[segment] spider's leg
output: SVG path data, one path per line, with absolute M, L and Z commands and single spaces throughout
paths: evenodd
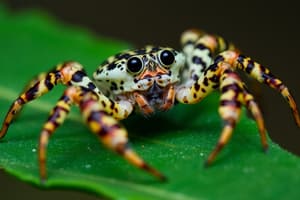
M 51 72 L 52 71 L 54 70 L 52 70 L 48 72 L 43 72 L 34 77 L 33 78 L 33 79 L 29 81 L 22 91 L 21 95 L 23 93 L 29 89 L 33 86 L 38 82 L 46 78 L 47 74 Z M 21 106 L 21 108 L 18 112 L 14 117 L 15 118 L 17 118 L 22 111 L 23 106 L 22 108 Z
M 251 112 L 258 126 L 262 144 L 264 150 L 266 151 L 268 148 L 267 140 L 266 131 L 263 118 L 261 112 L 256 103 L 252 95 L 246 90 L 244 85 L 242 81 L 236 73 L 231 68 L 230 64 L 222 62 L 219 62 L 217 71 L 219 71 L 220 77 L 219 81 L 220 85 L 219 87 L 221 92 L 220 102 L 219 113 L 224 122 L 224 126 L 221 135 L 217 144 L 212 152 L 209 156 L 206 162 L 206 166 L 212 163 L 217 155 L 228 142 L 232 134 L 234 128 L 239 119 L 242 105 L 245 105 L 247 109 Z
M 233 43 L 229 42 L 222 37 L 215 35 L 210 34 L 198 29 L 189 29 L 182 33 L 181 38 L 181 43 L 183 50 L 183 52 L 187 55 L 192 55 L 194 51 L 194 50 L 204 45 L 205 48 L 212 48 L 215 53 L 219 53 L 224 51 L 227 50 L 236 50 L 237 52 L 237 49 Z M 209 41 L 208 42 L 208 38 L 213 38 L 214 42 L 213 43 Z
M 52 70 L 48 72 L 43 72 L 34 77 L 33 79 L 29 81 L 27 85 L 25 87 L 24 91 L 28 91 L 27 90 L 38 82 L 46 78 L 47 74 L 52 72 L 54 70 Z
M 134 92 L 133 95 L 135 99 L 135 100 L 137 103 L 142 112 L 145 116 L 149 115 L 154 112 L 153 108 L 150 106 L 148 102 L 144 96 L 137 92 Z
M 109 115 L 104 111 L 103 107 L 99 102 L 99 96 L 92 92 L 86 92 L 86 93 L 77 97 L 76 98 L 83 116 L 88 126 L 91 130 L 100 140 L 106 146 L 120 155 L 133 165 L 153 175 L 161 180 L 166 180 L 165 176 L 155 169 L 149 165 L 141 158 L 136 154 L 134 150 L 130 147 L 128 142 L 127 131 L 121 127 L 116 119 Z
M 298 111 L 296 103 L 292 95 L 282 81 L 271 73 L 269 69 L 254 61 L 249 57 L 247 57 L 238 53 L 234 51 L 226 51 L 222 53 L 216 58 L 216 60 L 225 62 L 230 63 L 233 68 L 237 68 L 244 71 L 252 77 L 258 81 L 265 84 L 281 93 L 281 95 L 285 98 L 288 103 L 290 108 L 291 108 L 296 124 L 300 127 L 300 118 L 299 111 Z
M 165 100 L 161 107 L 161 109 L 166 111 L 170 109 L 174 104 L 175 98 L 175 89 L 173 85 L 169 86 L 164 95 L 165 96 L 164 98 Z
M 176 89 L 176 98 L 179 102 L 191 104 L 199 102 L 204 98 L 212 91 L 219 88 L 221 91 L 221 104 L 219 112 L 225 123 L 221 136 L 217 145 L 207 161 L 208 164 L 212 162 L 218 153 L 229 140 L 236 122 L 240 114 L 241 105 L 245 105 L 252 114 L 258 126 L 260 132 L 261 140 L 264 149 L 266 150 L 268 146 L 267 144 L 266 135 L 263 118 L 259 109 L 251 94 L 246 90 L 237 74 L 233 72 L 236 69 L 241 69 L 260 82 L 264 83 L 280 92 L 284 96 L 293 112 L 294 118 L 298 126 L 300 126 L 300 118 L 295 101 L 285 85 L 280 80 L 270 73 L 268 69 L 255 62 L 248 57 L 239 54 L 239 51 L 231 44 L 227 42 L 222 38 L 218 36 L 210 35 L 192 30 L 184 33 L 182 38 L 183 50 L 186 55 L 188 68 L 183 72 L 183 79 L 188 80 Z M 214 61 L 212 59 L 213 55 L 217 55 Z
M 74 74 L 78 71 L 82 70 L 82 68 L 80 64 L 73 62 L 69 62 L 71 63 L 65 63 L 57 66 L 57 68 L 46 74 L 48 75 L 43 75 L 39 78 L 35 79 L 32 81 L 33 85 L 31 86 L 26 90 L 14 101 L 9 110 L 6 116 L 1 129 L 0 134 L 0 138 L 3 138 L 6 134 L 8 128 L 12 121 L 21 109 L 23 105 L 43 95 L 50 91 L 53 87 L 59 83 L 68 84 L 68 83 L 72 77 L 72 74 Z
M 73 88 L 68 88 L 63 95 L 59 100 L 56 105 L 51 112 L 49 117 L 42 129 L 39 140 L 38 155 L 40 174 L 40 178 L 43 183 L 46 179 L 47 178 L 46 165 L 46 149 L 48 144 L 49 138 L 54 132 L 64 121 L 66 117 L 70 110 L 70 106 L 71 106 L 74 100 L 72 99 L 73 95 L 72 93 L 76 92 L 77 91 Z
M 83 87 L 71 86 L 66 90 L 64 94 L 57 103 L 43 127 L 40 137 L 38 155 L 39 155 L 40 177 L 42 182 L 46 180 L 47 176 L 46 167 L 46 150 L 49 138 L 54 132 L 64 121 L 69 111 L 72 104 L 76 104 L 79 105 L 80 109 L 87 124 L 93 133 L 95 133 L 103 143 L 106 146 L 119 154 L 135 166 L 148 172 L 162 180 L 166 178 L 159 172 L 153 168 L 140 158 L 130 147 L 128 143 L 127 133 L 126 130 L 119 125 L 118 121 L 104 111 L 103 106 L 99 101 L 99 96 L 95 93 Z
M 198 79 L 191 87 L 183 87 L 178 90 L 176 96 L 177 100 L 183 103 L 197 103 L 205 97 L 215 89 L 220 89 L 221 93 L 220 100 L 219 114 L 224 122 L 224 126 L 220 137 L 218 142 L 216 146 L 208 158 L 206 164 L 210 164 L 214 160 L 217 155 L 223 148 L 228 142 L 232 134 L 234 128 L 239 119 L 241 110 L 241 106 L 244 105 L 248 108 L 253 115 L 258 125 L 260 132 L 262 144 L 264 149 L 268 148 L 267 147 L 266 134 L 263 119 L 260 111 L 253 99 L 253 96 L 248 93 L 244 86 L 244 84 L 236 73 L 234 72 L 229 63 L 221 62 L 216 62 L 207 69 L 203 76 Z
M 56 85 L 60 83 L 64 85 L 71 85 L 84 87 L 89 89 L 95 92 L 99 95 L 99 100 L 104 107 L 104 110 L 117 119 L 124 119 L 132 112 L 133 108 L 131 104 L 127 102 L 115 102 L 111 100 L 101 93 L 94 83 L 91 81 L 84 71 L 82 66 L 76 62 L 66 62 L 59 65 L 56 68 L 45 75 L 42 75 L 41 77 L 34 80 L 35 84 L 22 93 L 13 103 L 10 108 L 4 120 L 0 133 L 0 138 L 3 138 L 6 134 L 8 128 L 12 121 L 16 115 L 21 109 L 23 105 L 49 92 Z
M 212 64 L 214 56 L 225 50 L 233 50 L 238 51 L 234 45 L 223 38 L 217 35 L 208 34 L 203 31 L 195 29 L 191 29 L 186 31 L 182 33 L 181 40 L 182 50 L 185 55 L 186 59 L 187 67 L 183 71 L 183 79 L 189 80 L 198 79 L 208 67 Z
M 224 62 L 220 62 L 217 64 L 218 68 L 217 71 L 219 71 L 219 87 L 221 92 L 220 102 L 219 113 L 224 122 L 224 126 L 220 137 L 218 142 L 216 146 L 212 152 L 209 156 L 206 162 L 207 165 L 212 163 L 217 155 L 228 142 L 232 134 L 234 128 L 239 119 L 242 105 L 245 105 L 249 111 L 253 114 L 255 120 L 258 126 L 262 144 L 264 150 L 267 150 L 268 146 L 266 138 L 266 132 L 263 119 L 260 110 L 255 102 L 253 97 L 245 88 L 243 83 L 239 77 L 231 68 L 230 64 Z M 211 76 L 218 76 L 217 75 L 212 73 Z
M 250 112 L 252 115 L 257 124 L 259 131 L 261 139 L 261 143 L 264 151 L 266 152 L 268 150 L 267 135 L 265 128 L 264 121 L 261 111 L 252 94 L 251 95 L 244 84 L 244 104 Z

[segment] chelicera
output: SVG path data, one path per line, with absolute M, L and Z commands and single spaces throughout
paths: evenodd
M 80 64 L 76 62 L 65 62 L 58 65 L 51 71 L 40 75 L 30 83 L 26 90 L 13 102 L 5 118 L 0 134 L 0 138 L 4 137 L 10 124 L 23 105 L 47 93 L 57 84 L 62 84 L 66 86 L 66 90 L 51 112 L 42 129 L 39 141 L 38 154 L 41 180 L 46 180 L 46 148 L 49 138 L 53 134 L 57 127 L 61 125 L 67 116 L 72 105 L 79 106 L 82 116 L 90 130 L 98 136 L 105 146 L 116 152 L 135 166 L 148 172 L 162 180 L 166 179 L 164 175 L 144 161 L 128 144 L 127 131 L 119 125 L 119 120 L 126 119 L 134 110 L 148 116 L 158 110 L 165 111 L 171 109 L 175 102 L 190 104 L 198 103 L 214 90 L 220 91 L 220 98 L 219 113 L 224 123 L 219 140 L 206 161 L 207 165 L 211 164 L 217 155 L 228 142 L 241 113 L 241 107 L 245 106 L 252 114 L 258 126 L 263 149 L 267 150 L 268 146 L 266 136 L 266 132 L 262 115 L 254 99 L 239 76 L 235 71 L 238 69 L 246 73 L 258 81 L 265 84 L 278 91 L 286 100 L 292 110 L 296 123 L 300 128 L 300 119 L 296 104 L 288 89 L 281 80 L 271 74 L 270 70 L 240 53 L 234 45 L 228 42 L 221 37 L 196 30 L 188 30 L 181 36 L 182 52 L 177 51 L 172 48 L 167 47 L 147 46 L 141 49 L 124 51 L 107 59 L 94 73 L 92 80 L 88 77 Z

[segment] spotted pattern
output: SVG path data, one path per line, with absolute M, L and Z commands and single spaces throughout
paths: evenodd
M 150 86 L 146 86 L 152 84 L 152 79 L 144 80 L 140 80 L 144 77 L 150 77 L 155 73 L 145 73 L 147 70 L 151 72 L 158 70 L 158 75 L 161 79 L 156 81 L 165 87 L 170 84 L 174 84 L 175 82 L 179 82 L 180 76 L 179 72 L 181 67 L 184 67 L 179 63 L 184 62 L 184 58 L 181 54 L 179 55 L 177 51 L 171 48 L 166 47 L 152 46 L 145 46 L 144 48 L 133 50 L 129 50 L 122 52 L 110 57 L 100 65 L 96 71 L 93 75 L 94 81 L 99 89 L 105 93 L 105 95 L 115 100 L 121 94 L 134 92 L 136 90 L 143 90 Z M 127 64 L 128 60 L 133 57 L 138 57 L 142 62 L 143 66 L 141 70 L 137 73 L 133 73 L 127 68 Z M 167 50 L 171 51 L 173 55 L 177 58 L 174 63 L 170 66 L 163 65 L 160 59 L 160 54 L 163 50 Z M 140 75 L 144 73 L 148 75 Z
M 287 101 L 292 111 L 296 123 L 300 128 L 300 117 L 295 101 L 288 89 L 281 80 L 272 74 L 269 69 L 256 62 L 249 57 L 242 55 L 234 45 L 219 36 L 210 34 L 196 29 L 185 31 L 181 37 L 182 53 L 168 47 L 147 46 L 136 50 L 130 50 L 119 53 L 106 59 L 95 72 L 92 80 L 88 77 L 83 68 L 79 63 L 71 61 L 57 65 L 53 70 L 41 74 L 34 78 L 12 104 L 4 120 L 0 133 L 0 139 L 5 136 L 10 125 L 14 118 L 20 111 L 25 104 L 36 99 L 52 90 L 56 85 L 61 84 L 66 85 L 66 90 L 51 112 L 42 129 L 39 142 L 38 154 L 41 180 L 45 182 L 47 177 L 46 164 L 46 148 L 50 137 L 64 121 L 73 105 L 78 106 L 87 125 L 90 129 L 102 142 L 106 146 L 117 153 L 133 165 L 151 174 L 161 180 L 166 180 L 163 175 L 144 161 L 130 148 L 127 136 L 127 131 L 119 124 L 119 120 L 126 118 L 135 108 L 145 115 L 153 114 L 157 110 L 167 111 L 177 102 L 188 104 L 198 103 L 213 91 L 220 90 L 219 114 L 224 122 L 219 140 L 206 161 L 206 165 L 211 164 L 219 153 L 228 142 L 239 119 L 242 106 L 244 106 L 249 110 L 257 124 L 263 149 L 267 150 L 268 146 L 263 117 L 254 98 L 236 72 L 237 68 L 260 82 L 278 91 Z M 142 64 L 140 72 L 132 73 L 127 69 L 127 61 L 134 56 L 139 58 Z M 160 51 L 171 51 L 171 62 L 166 66 L 160 61 Z

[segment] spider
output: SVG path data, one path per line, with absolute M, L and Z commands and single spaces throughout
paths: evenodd
M 148 116 L 158 110 L 167 111 L 176 103 L 193 104 L 198 103 L 214 90 L 220 90 L 220 100 L 219 113 L 224 123 L 219 140 L 206 161 L 206 165 L 210 165 L 222 149 L 228 142 L 239 119 L 242 105 L 249 110 L 257 124 L 263 149 L 267 150 L 268 146 L 263 118 L 259 107 L 236 72 L 237 69 L 245 72 L 258 81 L 265 84 L 281 93 L 291 108 L 296 123 L 300 128 L 300 117 L 294 100 L 287 87 L 266 68 L 254 61 L 249 57 L 240 54 L 239 50 L 231 43 L 219 36 L 210 34 L 199 30 L 192 29 L 184 32 L 181 37 L 182 53 L 169 47 L 149 46 L 135 50 L 128 50 L 110 57 L 99 66 L 91 80 L 86 74 L 81 64 L 71 61 L 60 64 L 47 73 L 43 73 L 33 80 L 29 86 L 12 104 L 5 118 L 0 134 L 0 139 L 5 136 L 9 126 L 16 115 L 25 104 L 43 95 L 53 89 L 54 85 L 61 84 L 66 85 L 66 90 L 53 109 L 43 127 L 39 139 L 38 154 L 40 178 L 43 182 L 47 179 L 46 162 L 46 148 L 50 137 L 54 132 L 64 121 L 72 105 L 79 106 L 83 118 L 90 129 L 102 142 L 105 146 L 121 155 L 125 159 L 135 166 L 149 173 L 162 180 L 166 179 L 164 175 L 144 161 L 129 145 L 126 129 L 120 126 L 119 120 L 127 118 L 134 110 Z

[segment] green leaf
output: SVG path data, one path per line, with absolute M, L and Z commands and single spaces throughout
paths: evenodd
M 177 200 L 215 199 L 297 199 L 300 195 L 299 187 L 300 183 L 300 159 L 282 149 L 271 141 L 268 154 L 262 153 L 259 136 L 255 123 L 244 115 L 237 127 L 230 143 L 221 153 L 215 163 L 210 168 L 204 168 L 203 163 L 214 146 L 221 130 L 221 122 L 217 113 L 218 103 L 218 94 L 213 94 L 197 105 L 179 105 L 167 113 L 159 113 L 149 119 L 134 115 L 121 122 L 127 127 L 133 147 L 144 158 L 167 176 L 169 180 L 163 183 L 130 165 L 118 156 L 103 147 L 82 122 L 78 110 L 74 108 L 67 121 L 56 132 L 49 143 L 48 150 L 47 168 L 49 177 L 44 187 L 49 188 L 60 187 L 84 190 L 115 199 L 172 199 Z M 4 8 L 0 7 L 0 61 L 1 65 L 0 98 L 1 119 L 3 119 L 11 103 L 29 80 L 39 72 L 46 71 L 59 62 L 66 60 L 76 60 L 82 63 L 90 74 L 95 70 L 98 64 L 110 55 L 129 47 L 127 43 L 93 36 L 92 34 L 79 28 L 69 27 L 58 23 L 41 13 L 28 12 L 13 16 L 5 12 Z M 50 110 L 60 96 L 64 88 L 60 86 L 40 99 L 27 105 L 19 117 L 10 128 L 7 135 L 0 143 L 0 168 L 24 181 L 40 186 L 37 161 L 37 143 L 42 125 L 46 119 Z

